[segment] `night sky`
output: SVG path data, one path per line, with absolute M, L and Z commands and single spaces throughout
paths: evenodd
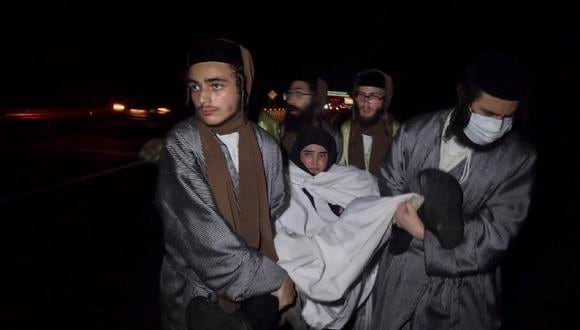
M 141 1 L 61 1 L 2 3 L 1 17 L 0 105 L 63 104 L 81 104 L 98 102 L 105 97 L 123 96 L 156 98 L 181 104 L 183 97 L 182 77 L 187 46 L 193 41 L 210 37 L 223 37 L 240 41 L 253 53 L 257 69 L 254 100 L 259 103 L 266 99 L 265 93 L 272 88 L 282 91 L 290 74 L 307 66 L 317 71 L 329 81 L 330 89 L 349 90 L 354 73 L 362 69 L 376 67 L 391 74 L 395 82 L 394 112 L 401 117 L 438 108 L 451 102 L 464 67 L 478 53 L 494 51 L 513 53 L 521 57 L 537 75 L 539 85 L 552 85 L 555 80 L 571 83 L 573 69 L 577 68 L 579 32 L 578 25 L 578 5 L 566 5 L 553 1 L 542 5 L 527 1 L 484 1 L 468 4 L 464 1 L 386 1 L 382 4 L 368 4 L 360 1 L 338 6 L 332 2 L 312 3 L 287 2 L 263 4 L 259 7 L 251 2 L 186 1 L 184 5 L 175 0 Z

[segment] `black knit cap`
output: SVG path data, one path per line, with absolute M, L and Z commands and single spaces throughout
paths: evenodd
M 219 62 L 243 66 L 243 61 L 240 46 L 238 43 L 223 39 L 211 39 L 209 40 L 201 41 L 194 44 L 189 48 L 187 59 L 187 68 L 197 63 L 206 62 Z
M 355 88 L 359 86 L 370 86 L 379 88 L 386 89 L 386 83 L 384 74 L 376 70 L 369 70 L 359 73 L 356 77 L 355 84 Z
M 295 142 L 293 145 L 289 158 L 298 166 L 307 172 L 309 171 L 300 159 L 300 152 L 307 146 L 311 144 L 315 144 L 323 146 L 328 151 L 328 162 L 325 171 L 327 171 L 336 161 L 337 156 L 336 143 L 333 137 L 324 129 L 317 127 L 309 127 L 302 130 L 297 137 Z
M 526 98 L 531 91 L 533 80 L 531 75 L 526 69 L 523 63 L 514 56 L 501 54 L 486 54 L 477 58 L 467 67 L 465 78 L 473 82 L 485 92 L 495 97 L 505 100 L 522 100 Z
M 315 69 L 314 69 L 310 67 L 303 67 L 303 68 L 296 70 L 294 70 L 292 74 L 289 78 L 289 84 L 290 84 L 295 81 L 304 81 L 308 83 L 313 90 L 313 93 L 315 89 L 316 89 L 318 77 L 319 77 Z

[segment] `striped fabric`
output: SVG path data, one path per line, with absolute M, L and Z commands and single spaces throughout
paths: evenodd
M 206 166 L 201 147 L 199 133 L 195 125 L 196 119 L 192 117 L 176 125 L 167 136 L 166 143 L 161 157 L 156 202 L 163 220 L 165 251 L 160 279 L 162 314 L 165 329 L 186 329 L 184 314 L 188 303 L 193 296 L 204 296 L 215 301 L 217 293 L 235 301 L 241 301 L 249 297 L 277 291 L 285 275 L 285 271 L 274 262 L 249 246 L 231 230 L 219 214 L 207 182 Z M 258 144 L 261 150 L 266 174 L 269 199 L 273 222 L 287 204 L 282 160 L 278 144 L 263 130 L 254 126 Z M 229 164 L 231 174 L 237 174 L 233 164 Z M 225 172 L 224 179 L 229 179 Z M 229 163 L 232 158 L 226 157 Z M 237 175 L 232 176 L 237 180 Z

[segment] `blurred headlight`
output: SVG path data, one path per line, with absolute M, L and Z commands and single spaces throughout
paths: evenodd
M 147 115 L 147 111 L 143 109 L 139 109 L 131 108 L 129 111 L 130 115 L 138 117 L 146 117 Z
M 113 103 L 112 108 L 115 111 L 124 111 L 125 109 L 125 105 L 121 103 Z
M 156 109 L 158 114 L 163 115 L 170 113 L 172 111 L 169 109 L 164 107 L 160 107 Z

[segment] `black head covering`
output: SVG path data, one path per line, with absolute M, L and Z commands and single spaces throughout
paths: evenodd
M 451 175 L 438 169 L 424 169 L 416 177 L 410 181 L 408 191 L 417 193 L 423 195 L 425 199 L 423 204 L 418 211 L 418 215 L 421 219 L 426 229 L 433 233 L 443 248 L 450 249 L 455 247 L 460 244 L 463 239 L 464 233 L 464 225 L 462 215 L 463 191 L 457 180 Z M 391 237 L 391 242 L 389 246 L 389 250 L 392 254 L 397 255 L 406 251 L 411 243 L 412 237 L 409 233 L 394 225 Z
M 484 91 L 493 96 L 505 100 L 522 100 L 526 98 L 530 92 L 533 83 L 531 74 L 526 69 L 523 63 L 514 56 L 501 54 L 486 54 L 477 58 L 467 67 L 465 78 L 472 81 Z
M 288 85 L 295 81 L 303 81 L 307 82 L 312 90 L 313 94 L 315 92 L 317 84 L 317 81 L 319 77 L 316 71 L 310 68 L 306 67 L 298 70 L 293 73 L 289 80 Z
M 299 133 L 293 146 L 289 157 L 294 163 L 306 172 L 310 173 L 306 166 L 302 162 L 300 159 L 300 152 L 307 146 L 311 144 L 315 144 L 323 146 L 328 151 L 328 161 L 327 166 L 324 171 L 327 171 L 336 161 L 337 156 L 336 145 L 334 138 L 329 133 L 323 129 L 318 127 L 309 127 L 304 129 Z
M 309 86 L 313 95 L 312 99 L 312 103 L 310 107 L 311 114 L 317 116 L 323 109 L 324 105 L 326 105 L 328 101 L 328 85 L 326 81 L 318 74 L 318 71 L 310 67 L 306 67 L 301 69 L 300 69 L 293 72 L 291 78 L 288 83 L 289 87 L 294 81 L 302 81 L 307 82 Z
M 359 73 L 356 77 L 355 84 L 355 88 L 359 86 L 370 86 L 385 89 L 387 89 L 384 73 L 378 70 L 367 70 Z
M 254 76 L 254 68 L 252 56 L 248 50 L 241 44 L 225 39 L 211 39 L 198 42 L 194 44 L 189 48 L 187 56 L 187 68 L 189 69 L 192 65 L 203 62 L 218 62 L 227 63 L 242 68 L 240 74 L 243 76 L 242 93 L 245 104 L 247 104 L 251 93 Z
M 240 45 L 231 41 L 223 39 L 211 39 L 198 42 L 192 45 L 188 50 L 187 63 L 187 68 L 197 63 L 206 62 L 221 62 L 239 65 L 243 65 L 243 61 L 241 52 Z
M 385 90 L 385 96 L 383 102 L 384 106 L 384 110 L 387 110 L 390 106 L 393 95 L 393 91 L 394 87 L 392 77 L 384 72 L 380 70 L 376 69 L 370 69 L 359 72 L 355 77 L 355 80 L 353 86 L 352 94 L 350 95 L 356 96 L 357 91 L 358 87 L 363 86 L 369 86 L 374 87 L 381 88 Z M 353 107 L 353 111 L 358 111 L 355 103 L 355 107 Z

